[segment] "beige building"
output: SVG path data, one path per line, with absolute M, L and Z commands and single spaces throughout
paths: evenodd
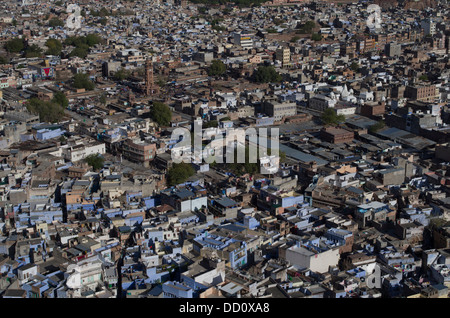
M 340 256 L 338 247 L 334 248 L 321 252 L 318 251 L 311 248 L 293 246 L 293 247 L 286 249 L 286 259 L 290 264 L 298 266 L 302 268 L 308 268 L 312 271 L 322 273 L 328 272 L 330 266 L 337 266 Z
M 270 101 L 266 101 L 263 105 L 263 110 L 269 117 L 273 117 L 276 121 L 282 120 L 284 116 L 285 117 L 293 116 L 297 114 L 297 106 L 295 102 L 286 102 Z
M 290 63 L 290 52 L 289 48 L 284 47 L 280 47 L 276 50 L 275 55 L 275 59 L 281 62 L 282 63 L 282 67 L 285 67 L 289 65 Z

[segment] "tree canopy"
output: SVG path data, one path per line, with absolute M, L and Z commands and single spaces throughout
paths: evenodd
M 218 76 L 222 75 L 227 72 L 226 71 L 227 69 L 225 64 L 220 60 L 213 60 L 208 70 L 208 75 L 213 76 Z
M 55 123 L 61 121 L 64 116 L 64 108 L 56 102 L 52 101 L 46 101 L 40 100 L 36 98 L 32 98 L 27 101 L 26 107 L 29 112 L 39 115 L 41 122 L 48 122 Z
M 218 127 L 218 123 L 217 120 L 213 120 L 209 121 L 203 125 L 203 128 L 214 128 Z
M 273 66 L 260 66 L 254 71 L 253 76 L 253 80 L 258 83 L 280 82 L 282 78 L 280 74 L 277 72 Z
M 341 114 L 339 115 L 337 115 L 335 111 L 331 108 L 327 108 L 323 113 L 321 119 L 324 124 L 329 125 L 337 125 L 345 121 L 345 116 Z
M 356 71 L 354 72 L 358 71 L 359 67 L 360 67 L 358 63 L 356 62 L 352 62 L 350 66 L 351 70 Z
M 59 91 L 55 93 L 53 98 L 52 101 L 52 102 L 56 103 L 62 107 L 65 108 L 67 108 L 69 103 L 67 98 L 63 92 L 59 92 Z
M 107 101 L 107 98 L 105 94 L 102 94 L 99 99 L 100 103 L 103 103 L 101 104 L 106 105 Z
M 62 27 L 64 26 L 64 22 L 61 20 L 57 18 L 53 18 L 49 20 L 48 25 L 51 27 Z
M 57 56 L 61 55 L 62 47 L 63 47 L 61 42 L 59 40 L 55 39 L 48 39 L 45 44 L 47 47 L 48 48 L 46 52 L 47 55 L 52 55 Z
M 98 154 L 92 154 L 87 156 L 84 160 L 86 162 L 95 170 L 93 171 L 103 168 L 104 163 L 104 159 L 101 155 L 97 153 Z
M 85 45 L 88 47 L 94 46 L 102 41 L 102 38 L 96 34 L 89 34 L 85 36 L 72 36 L 67 38 L 64 43 L 67 45 L 71 45 L 77 47 L 82 47 Z
M 194 169 L 190 163 L 186 163 L 182 162 L 177 164 L 176 163 L 168 170 L 167 177 L 167 181 L 169 185 L 169 186 L 173 186 L 186 182 L 186 180 L 190 177 L 195 174 L 195 170 Z
M 369 132 L 374 133 L 384 128 L 385 126 L 385 122 L 382 120 L 378 121 L 378 122 L 374 124 L 369 127 Z
M 92 90 L 96 87 L 95 86 L 94 82 L 91 81 L 88 74 L 82 73 L 77 73 L 73 78 L 73 87 L 76 88 L 81 89 L 83 88 L 87 90 Z
M 87 48 L 77 47 L 70 52 L 69 57 L 78 57 L 83 59 L 87 57 L 88 53 L 88 49 Z
M 311 39 L 314 41 L 321 41 L 322 39 L 322 35 L 318 33 L 315 33 L 311 35 Z
M 89 34 L 85 36 L 74 36 L 67 38 L 64 42 L 65 45 L 75 46 L 75 48 L 70 52 L 69 57 L 77 56 L 81 58 L 85 58 L 88 54 L 89 50 L 90 47 L 94 46 L 102 41 L 102 38 L 96 34 Z
M 237 162 L 238 156 L 237 158 L 238 151 L 236 148 L 234 151 L 234 162 L 232 163 L 227 163 L 225 164 L 225 168 L 227 168 L 236 175 L 241 175 L 246 173 L 251 174 L 255 174 L 259 172 L 259 163 L 251 163 L 250 160 L 250 150 L 248 145 L 246 145 L 245 148 L 245 162 L 243 163 L 239 163 Z M 224 161 L 225 163 L 225 158 Z
M 303 34 L 308 34 L 312 32 L 316 25 L 314 21 L 307 21 L 306 23 L 297 27 L 298 29 L 296 33 Z
M 150 112 L 150 115 L 151 119 L 161 126 L 167 126 L 170 124 L 172 117 L 172 112 L 168 106 L 163 103 L 159 102 L 154 102 Z
M 290 40 L 291 43 L 294 43 L 301 39 L 300 36 L 293 36 Z
M 115 73 L 113 77 L 115 80 L 120 81 L 121 81 L 127 78 L 131 75 L 130 71 L 126 70 L 122 68 L 116 72 Z
M 42 49 L 38 46 L 39 45 L 33 44 L 30 46 L 26 47 L 25 52 L 24 50 L 24 55 L 26 58 L 41 57 L 43 52 L 42 53 Z
M 5 47 L 6 50 L 11 53 L 18 53 L 22 51 L 25 47 L 25 45 L 23 39 L 17 38 L 13 38 L 6 42 Z
M 9 60 L 4 56 L 0 56 L 0 64 L 8 64 L 9 62 Z
M 111 14 L 111 12 L 107 9 L 104 7 L 103 7 L 99 10 L 90 10 L 90 15 L 92 15 L 94 17 L 103 17 L 110 16 Z

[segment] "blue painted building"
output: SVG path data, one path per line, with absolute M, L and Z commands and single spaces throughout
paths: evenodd
M 57 129 L 51 130 L 53 129 L 41 129 L 36 132 L 36 139 L 39 140 L 46 140 L 59 137 L 64 134 L 65 131 L 64 131 L 59 128 Z
M 227 261 L 228 265 L 233 269 L 242 267 L 247 264 L 247 243 L 244 241 L 240 241 L 233 238 L 223 237 L 205 232 L 201 235 L 200 235 L 194 239 L 193 249 L 196 253 L 200 254 L 200 250 L 203 248 L 208 247 L 216 250 L 221 258 Z
M 163 284 L 163 294 L 164 298 L 193 298 L 194 294 L 194 291 L 190 288 L 186 286 L 183 284 L 176 282 L 169 281 Z

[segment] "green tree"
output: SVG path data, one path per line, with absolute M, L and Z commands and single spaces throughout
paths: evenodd
M 172 117 L 172 112 L 168 106 L 163 103 L 159 102 L 154 102 L 150 112 L 150 116 L 152 120 L 161 126 L 167 126 L 170 124 Z
M 110 15 L 110 11 L 109 11 L 104 7 L 103 6 L 99 12 L 99 16 L 103 17 L 108 16 Z
M 94 171 L 101 169 L 104 165 L 104 159 L 101 155 L 97 153 L 98 154 L 92 154 L 87 156 L 84 160 L 86 162 L 92 167 Z
M 341 114 L 342 115 L 337 115 L 335 111 L 331 108 L 327 108 L 323 113 L 321 118 L 322 122 L 326 125 L 337 125 L 345 121 L 345 116 Z
M 11 53 L 18 53 L 22 51 L 25 47 L 25 45 L 23 39 L 18 38 L 14 38 L 6 42 L 5 47 L 6 50 Z
M 27 47 L 24 52 L 24 56 L 27 58 L 40 57 L 42 56 L 42 50 L 38 45 L 34 44 L 32 45 Z
M 88 54 L 88 50 L 84 48 L 78 47 L 77 47 L 73 49 L 69 55 L 69 57 L 78 57 L 84 59 L 86 58 Z
M 204 123 L 203 128 L 214 128 L 218 127 L 218 122 L 215 120 L 210 120 L 212 121 L 208 121 L 205 125 Z
M 233 163 L 227 163 L 224 165 L 224 169 L 228 169 L 236 175 L 241 175 L 247 173 L 252 175 L 258 173 L 259 171 L 260 166 L 259 161 L 255 163 L 254 162 L 250 162 L 250 149 L 248 145 L 246 145 L 245 148 L 245 159 L 243 163 L 239 163 L 237 155 L 238 155 L 238 151 L 236 148 L 234 151 L 234 159 Z M 226 162 L 226 157 L 225 157 L 223 162 Z M 239 147 L 243 147 L 241 144 Z
M 106 95 L 104 94 L 102 94 L 99 99 L 99 100 L 101 104 L 106 105 L 107 101 Z
M 4 64 L 8 64 L 9 62 L 10 61 L 6 58 L 8 57 L 2 56 L 0 56 L 0 65 Z
M 52 101 L 43 101 L 36 98 L 32 98 L 27 101 L 26 107 L 28 111 L 34 114 L 39 115 L 41 122 L 49 122 L 53 123 L 61 121 L 64 116 L 64 109 L 58 104 Z
M 64 108 L 64 109 L 68 107 L 69 103 L 68 99 L 67 98 L 63 92 L 58 91 L 58 92 L 55 93 L 53 98 L 52 101 L 53 102 L 59 105 Z
M 299 39 L 300 41 L 300 36 L 293 36 L 290 41 L 292 43 L 294 43 L 298 41 Z
M 68 37 L 64 42 L 64 44 L 69 46 L 73 46 L 75 47 L 71 52 L 68 57 L 72 57 L 76 56 L 82 58 L 86 58 L 88 54 L 89 50 L 89 48 L 96 45 L 97 44 L 101 43 L 102 39 L 101 37 L 96 34 L 89 34 L 85 36 L 76 37 L 78 36 L 76 36 Z
M 253 80 L 258 83 L 261 83 L 280 82 L 282 79 L 281 75 L 277 72 L 273 66 L 260 66 L 254 71 L 253 76 Z
M 121 81 L 128 78 L 130 76 L 130 72 L 129 71 L 122 68 L 116 72 L 115 73 L 113 77 L 116 81 Z
M 309 32 L 313 30 L 316 26 L 316 23 L 314 21 L 310 20 L 311 21 L 307 21 L 304 26 L 305 30 L 309 31 Z
M 360 67 L 358 63 L 356 62 L 352 62 L 350 66 L 350 69 L 354 71 L 354 72 L 358 71 L 359 67 Z
M 86 44 L 85 39 L 84 37 L 70 36 L 71 37 L 67 37 L 64 42 L 65 45 L 78 47 L 81 44 Z
M 219 76 L 225 74 L 227 69 L 225 64 L 220 60 L 213 60 L 208 70 L 208 75 L 213 76 Z
M 47 55 L 52 55 L 57 56 L 61 55 L 61 52 L 63 47 L 61 42 L 57 39 L 48 39 L 45 44 L 47 47 L 48 48 L 46 52 Z
M 315 33 L 311 35 L 311 39 L 314 41 L 321 41 L 322 39 L 322 35 L 318 33 Z
M 218 25 L 214 25 L 213 27 L 212 25 L 212 29 L 213 29 L 217 31 L 225 31 L 226 29 L 226 27 Z
M 90 47 L 95 46 L 97 44 L 101 43 L 102 39 L 101 37 L 96 34 L 87 34 L 85 38 L 86 44 Z
M 312 33 L 312 32 L 316 25 L 314 21 L 307 21 L 305 24 L 299 27 L 297 32 L 296 33 L 304 34 L 308 34 Z
M 61 20 L 57 18 L 52 18 L 48 23 L 49 26 L 52 27 L 62 27 L 64 26 L 64 22 Z
M 93 83 L 89 77 L 89 75 L 84 73 L 77 73 L 73 78 L 73 87 L 76 88 L 80 89 L 83 88 L 87 90 L 92 90 L 95 88 L 95 84 Z
M 167 175 L 167 179 L 169 186 L 173 186 L 186 182 L 188 178 L 194 175 L 195 171 L 191 164 L 182 162 L 177 164 L 176 163 L 169 169 Z
M 425 74 L 421 75 L 419 78 L 419 80 L 424 81 L 428 81 L 429 79 L 427 75 Z
M 378 121 L 378 122 L 374 124 L 369 127 L 369 132 L 374 133 L 375 133 L 384 128 L 385 126 L 385 122 L 382 120 Z

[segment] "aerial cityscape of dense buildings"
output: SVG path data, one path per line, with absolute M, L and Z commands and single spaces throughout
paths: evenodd
M 0 298 L 180 298 L 203 299 L 338 298 L 448 298 L 450 291 L 450 7 L 446 0 L 404 1 L 212 0 L 76 0 L 6 0 L 0 2 Z M 242 133 L 239 137 L 228 139 L 230 132 Z

